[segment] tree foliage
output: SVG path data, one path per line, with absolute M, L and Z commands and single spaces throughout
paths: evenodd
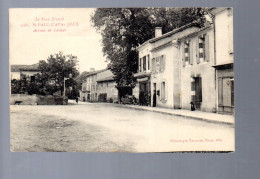
M 76 56 L 70 55 L 65 55 L 61 52 L 58 53 L 53 55 L 50 55 L 47 60 L 48 61 L 41 60 L 39 63 L 39 68 L 41 71 L 41 86 L 47 89 L 45 90 L 52 94 L 53 93 L 57 91 L 63 91 L 64 85 L 64 78 L 70 78 L 66 80 L 66 86 L 76 86 L 76 81 L 73 79 L 75 78 L 79 75 L 79 71 L 77 69 L 77 65 L 78 61 Z
M 115 76 L 116 83 L 118 88 L 125 87 L 135 87 L 135 81 L 133 74 L 137 72 L 137 63 L 138 55 L 136 47 L 148 40 L 154 37 L 154 31 L 155 27 L 162 27 L 163 32 L 165 33 L 179 27 L 180 27 L 197 19 L 202 26 L 205 20 L 203 17 L 207 9 L 199 8 L 98 8 L 92 16 L 92 21 L 97 31 L 101 33 L 102 36 L 103 52 L 109 60 L 109 67 Z
M 77 57 L 72 55 L 65 55 L 61 52 L 49 56 L 45 62 L 45 60 L 41 60 L 38 67 L 41 71 L 41 73 L 35 74 L 34 80 L 31 80 L 26 77 L 22 75 L 20 80 L 15 79 L 11 81 L 11 93 L 17 94 L 21 94 L 26 93 L 30 94 L 51 95 L 56 92 L 59 91 L 63 92 L 64 86 L 64 78 L 69 78 L 66 81 L 66 87 L 75 87 L 72 89 L 76 89 L 77 84 L 75 79 L 79 74 L 77 67 Z M 67 77 L 71 74 L 70 78 Z
M 87 76 L 89 73 L 90 72 L 85 71 L 81 73 L 75 78 L 75 80 L 77 84 L 77 89 L 80 90 L 81 90 L 82 86 L 82 84 L 85 80 Z

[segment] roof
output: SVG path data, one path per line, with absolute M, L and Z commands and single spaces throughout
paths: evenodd
M 215 15 L 220 12 L 226 9 L 228 9 L 228 7 L 212 7 L 214 8 L 210 8 L 209 11 L 213 14 Z
M 210 29 L 214 27 L 212 26 L 214 25 L 210 24 L 206 26 L 201 28 L 194 32 L 180 38 L 178 38 L 179 41 L 186 40 L 184 39 L 190 38 L 197 35 L 198 34 L 203 31 L 207 29 Z
M 200 24 L 196 21 L 192 22 L 183 26 L 180 27 L 173 30 L 158 37 L 150 39 L 139 46 L 136 48 L 138 49 L 148 43 L 156 42 L 157 41 L 166 37 L 168 37 L 174 34 L 184 30 L 190 27 L 194 27 L 192 26 L 198 27 L 199 25 Z
M 86 77 L 97 74 L 98 73 L 102 72 L 106 70 L 107 70 L 107 68 L 105 69 L 95 71 L 89 72 L 90 73 L 86 75 Z
M 11 72 L 15 72 L 26 71 L 40 71 L 39 67 L 39 63 L 31 65 L 11 65 Z
M 114 76 L 112 75 L 108 77 L 107 77 L 97 80 L 97 82 L 101 82 L 110 81 L 114 81 Z
M 27 65 L 11 65 L 11 72 L 20 72 L 20 68 L 24 67 L 25 66 Z

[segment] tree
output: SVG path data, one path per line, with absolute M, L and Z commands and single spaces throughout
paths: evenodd
M 44 89 L 45 93 L 52 94 L 58 91 L 59 91 L 63 92 L 64 86 L 64 78 L 69 78 L 70 74 L 71 75 L 70 79 L 66 80 L 66 86 L 75 86 L 76 84 L 75 80 L 73 79 L 76 78 L 79 74 L 79 73 L 77 69 L 77 65 L 78 61 L 76 56 L 70 55 L 64 55 L 62 54 L 64 53 L 60 52 L 59 53 L 52 55 L 48 57 L 47 61 L 41 60 L 39 63 L 39 69 L 41 70 L 41 74 L 38 77 L 36 81 L 40 82 L 40 86 Z
M 39 68 L 41 71 L 41 73 L 36 74 L 33 81 L 28 80 L 25 76 L 21 76 L 20 80 L 15 79 L 11 81 L 11 94 L 22 94 L 26 93 L 30 94 L 51 95 L 56 92 L 59 91 L 63 92 L 64 86 L 64 78 L 68 78 L 71 73 L 71 78 L 66 80 L 66 87 L 74 87 L 73 93 L 75 93 L 77 83 L 75 79 L 79 74 L 77 67 L 77 57 L 72 55 L 65 55 L 61 52 L 57 53 L 59 54 L 50 55 L 46 61 L 42 60 L 39 63 Z
M 138 54 L 136 48 L 141 44 L 154 37 L 154 29 L 159 26 L 162 27 L 164 33 L 199 19 L 198 24 L 203 26 L 205 19 L 203 16 L 207 9 L 199 8 L 98 8 L 92 17 L 92 21 L 97 31 L 101 33 L 102 36 L 103 52 L 109 60 L 109 67 L 114 74 L 118 89 L 121 89 L 125 87 L 132 88 L 135 86 L 136 79 L 132 75 L 137 72 L 137 64 Z
M 85 71 L 83 72 L 76 77 L 75 80 L 77 85 L 76 86 L 77 90 L 81 90 L 82 86 L 82 84 L 86 78 L 89 73 L 90 72 Z

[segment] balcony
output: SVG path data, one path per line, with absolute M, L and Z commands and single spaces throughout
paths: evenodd
M 151 75 L 151 71 L 146 71 L 144 72 L 139 72 L 135 74 L 134 73 L 134 77 L 139 78 L 150 77 Z

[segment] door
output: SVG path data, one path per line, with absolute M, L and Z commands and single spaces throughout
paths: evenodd
M 218 96 L 219 112 L 224 113 L 233 113 L 234 107 L 234 81 L 232 77 L 226 77 L 222 78 L 219 78 L 218 83 Z
M 200 109 L 201 104 L 202 100 L 202 82 L 201 77 L 196 77 L 195 80 L 195 104 L 197 109 Z
M 157 103 L 156 96 L 156 83 L 153 83 L 153 107 L 156 107 L 156 101 Z

